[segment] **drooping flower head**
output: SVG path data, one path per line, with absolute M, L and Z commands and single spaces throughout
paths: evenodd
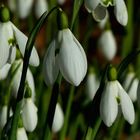
M 27 41 L 28 38 L 19 30 L 15 27 L 13 23 L 8 20 L 10 20 L 10 16 L 9 11 L 6 7 L 2 6 L 0 9 L 0 40 L 1 38 L 0 45 L 0 69 L 7 63 L 13 63 L 14 59 L 15 61 L 16 53 L 17 46 L 20 51 L 22 55 L 23 56 L 24 56 L 25 50 L 26 45 Z M 36 48 L 33 48 L 30 59 L 29 63 L 34 66 L 38 66 L 39 64 L 39 57 L 35 49 Z
M 110 6 L 114 6 L 114 12 L 117 20 L 121 25 L 125 26 L 127 24 L 128 20 L 128 15 L 126 6 L 124 0 L 85 0 L 85 6 L 89 13 L 90 12 L 91 12 L 93 16 L 96 21 L 100 21 L 104 19 L 106 17 L 107 11 L 107 7 Z
M 82 47 L 78 41 L 74 36 L 70 30 L 69 31 L 68 25 L 67 18 L 64 12 L 60 11 L 59 10 L 58 17 L 58 26 L 59 30 L 57 36 L 51 43 L 46 53 L 44 58 L 43 71 L 45 79 L 46 84 L 49 85 L 53 85 L 58 75 L 59 71 L 60 71 L 63 77 L 70 83 L 76 86 L 78 86 L 81 82 L 85 76 L 87 71 L 87 61 L 85 53 Z
M 112 125 L 116 118 L 118 113 L 118 106 L 120 106 L 122 111 L 122 113 L 125 119 L 126 120 L 131 124 L 135 123 L 134 122 L 135 117 L 134 108 L 133 104 L 129 96 L 126 92 L 122 87 L 118 80 L 117 79 L 117 73 L 115 68 L 110 68 L 109 72 L 108 73 L 108 81 L 105 86 L 104 90 L 102 94 L 100 105 L 100 114 L 102 119 L 105 124 L 109 127 Z

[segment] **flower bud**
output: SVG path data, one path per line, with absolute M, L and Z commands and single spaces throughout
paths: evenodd
M 0 9 L 0 22 L 6 22 L 10 20 L 10 14 L 8 8 L 4 7 L 6 6 L 1 6 Z

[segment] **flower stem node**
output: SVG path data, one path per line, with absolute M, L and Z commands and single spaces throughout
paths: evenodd
M 107 75 L 109 81 L 115 81 L 117 78 L 117 71 L 115 67 L 111 66 L 110 65 Z
M 67 28 L 68 28 L 68 19 L 66 14 L 60 9 L 58 10 L 57 19 L 58 29 L 61 30 Z
M 0 9 L 0 22 L 6 22 L 10 20 L 10 14 L 8 8 L 4 6 L 1 6 Z

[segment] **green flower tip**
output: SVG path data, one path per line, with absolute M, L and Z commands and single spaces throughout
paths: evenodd
M 32 94 L 32 91 L 28 84 L 27 82 L 25 90 L 24 98 L 31 98 Z
M 134 72 L 134 68 L 132 64 L 131 63 L 128 67 L 128 72 Z
M 91 66 L 89 66 L 89 68 L 88 72 L 91 73 L 95 73 L 95 68 Z
M 0 22 L 6 22 L 10 20 L 10 13 L 8 8 L 2 5 L 0 8 Z
M 117 79 L 117 71 L 115 67 L 111 66 L 110 65 L 107 75 L 109 81 L 113 81 Z
M 18 122 L 18 128 L 22 128 L 23 126 L 23 122 L 21 117 L 20 115 Z
M 68 28 L 68 19 L 66 14 L 60 9 L 59 8 L 57 15 L 57 19 L 58 29 L 61 30 L 63 29 Z

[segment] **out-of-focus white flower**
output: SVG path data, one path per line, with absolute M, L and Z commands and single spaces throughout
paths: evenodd
M 13 64 L 14 68 L 13 67 L 13 71 L 16 70 L 17 66 L 18 68 L 13 78 L 12 85 L 12 94 L 16 99 L 17 95 L 17 94 L 20 83 L 22 72 L 23 62 L 21 58 L 20 60 L 16 60 Z M 27 72 L 26 81 L 27 81 L 29 86 L 30 86 L 32 93 L 32 98 L 34 101 L 35 97 L 35 90 L 34 79 L 32 74 L 29 68 L 28 68 Z
M 111 30 L 105 30 L 102 34 L 100 38 L 99 37 L 99 42 L 98 43 L 99 47 L 106 59 L 110 61 L 111 60 L 115 57 L 117 50 L 116 42 L 112 32 Z
M 59 103 L 57 103 L 56 106 L 54 117 L 52 127 L 53 132 L 55 132 L 55 133 L 59 131 L 62 127 L 64 122 L 64 116 L 63 112 Z
M 125 119 L 126 120 L 131 124 L 133 124 L 134 123 L 135 115 L 133 104 L 130 98 L 126 92 L 122 87 L 118 81 L 116 80 L 112 81 L 108 81 L 102 94 L 100 106 L 100 114 L 102 119 L 105 124 L 109 127 L 112 125 L 116 118 L 118 113 L 118 105 L 120 105 L 123 115 Z
M 96 21 L 100 21 L 104 19 L 106 16 L 107 12 L 107 8 L 109 5 L 114 6 L 114 11 L 117 21 L 121 24 L 125 26 L 127 23 L 128 19 L 128 15 L 126 6 L 124 0 L 85 0 L 85 6 L 88 12 L 91 12 L 93 16 Z
M 23 124 L 25 128 L 28 132 L 32 132 L 36 127 L 38 120 L 37 112 L 37 108 L 33 102 L 31 98 L 25 98 L 24 101 L 22 110 L 22 114 Z
M 25 130 L 23 126 L 22 128 L 18 128 L 17 131 L 17 140 L 28 140 L 28 138 Z
M 11 63 L 15 60 L 16 52 L 16 45 L 18 45 L 18 47 L 22 55 L 23 56 L 24 56 L 25 50 L 25 48 L 27 41 L 28 38 L 19 30 L 14 26 L 12 22 L 8 21 L 9 22 L 0 22 L 0 39 L 1 37 L 0 46 L 0 69 L 7 63 Z M 29 63 L 34 66 L 38 66 L 39 64 L 39 57 L 35 49 L 36 48 L 33 48 L 30 59 Z
M 96 75 L 95 72 L 90 72 L 87 77 L 86 87 L 86 91 L 87 95 L 90 100 L 94 100 L 93 99 L 99 86 L 99 80 L 98 80 Z
M 45 11 L 48 11 L 48 4 L 47 0 L 37 0 L 35 4 L 35 12 L 38 19 Z
M 64 78 L 70 83 L 76 86 L 78 86 L 81 82 L 85 76 L 87 71 L 87 61 L 85 53 L 82 47 L 78 41 L 74 36 L 71 31 L 67 28 L 66 29 L 60 30 L 59 30 L 58 34 L 58 38 L 55 38 L 51 43 L 45 55 L 43 67 L 43 71 L 45 79 L 46 84 L 48 85 L 52 85 L 55 81 L 58 75 L 59 70 Z
M 11 64 L 8 64 L 8 63 L 4 65 L 0 70 L 0 80 L 4 80 L 7 76 L 11 66 Z
M 58 4 L 63 5 L 64 4 L 66 0 L 57 0 Z
M 123 85 L 126 90 L 128 90 L 128 94 L 133 102 L 135 102 L 137 99 L 137 91 L 139 80 L 139 79 L 135 77 L 135 73 L 133 72 L 129 72 L 126 76 L 125 81 L 124 79 L 124 84 Z

